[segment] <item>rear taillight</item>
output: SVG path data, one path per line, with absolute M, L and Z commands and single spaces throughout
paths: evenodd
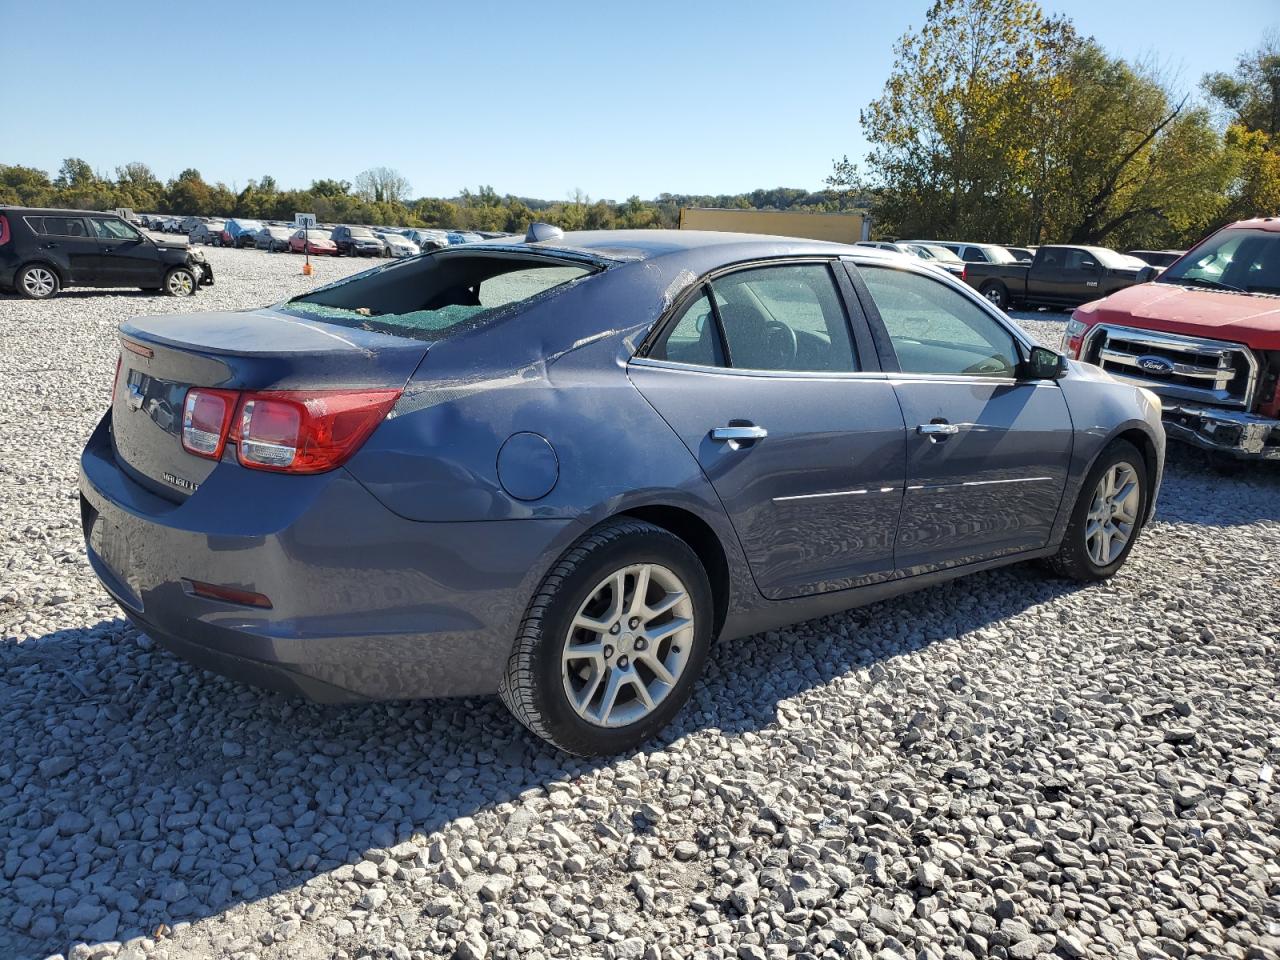
M 333 469 L 347 460 L 385 417 L 400 396 L 399 390 L 371 390 L 365 391 L 269 392 L 246 394 L 241 404 L 234 435 L 241 464 L 252 468 L 297 473 L 317 473 Z
M 6 215 L 0 214 L 0 246 L 7 244 L 10 239 L 10 229 L 8 219 Z
M 220 460 L 227 441 L 236 444 L 239 463 L 253 469 L 302 474 L 326 472 L 341 465 L 357 450 L 389 412 L 402 393 L 398 390 L 364 390 L 239 392 L 204 388 L 191 388 L 184 403 L 182 445 L 190 454 Z
M 960 277 L 963 281 L 968 281 L 967 270 L 967 263 L 961 270 Z
M 217 460 L 221 457 L 238 397 L 238 392 L 204 388 L 193 388 L 188 391 L 183 408 L 182 433 L 182 445 L 190 454 Z

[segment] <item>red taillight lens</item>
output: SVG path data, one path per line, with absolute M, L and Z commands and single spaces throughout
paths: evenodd
M 185 450 L 195 455 L 215 460 L 221 458 L 238 393 L 231 391 L 202 388 L 193 388 L 188 391 L 184 404 L 182 430 L 182 444 Z
M 0 214 L 0 246 L 7 244 L 10 239 L 10 229 L 7 216 Z
M 400 390 L 368 390 L 364 391 L 326 391 L 306 392 L 278 391 L 246 394 L 242 402 L 233 438 L 237 444 L 240 463 L 251 468 L 294 473 L 318 473 L 336 468 L 352 455 L 386 416 L 400 396 Z
M 967 272 L 967 263 L 961 270 L 960 278 L 964 281 L 968 281 Z

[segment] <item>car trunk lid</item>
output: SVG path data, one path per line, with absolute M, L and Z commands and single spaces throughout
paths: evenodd
M 136 318 L 121 325 L 121 361 L 113 395 L 112 436 L 117 461 L 133 479 L 158 494 L 178 502 L 191 495 L 216 467 L 218 462 L 185 451 L 181 441 L 183 403 L 190 387 L 204 387 L 235 391 L 355 388 L 402 388 L 430 347 L 429 343 L 263 310 Z

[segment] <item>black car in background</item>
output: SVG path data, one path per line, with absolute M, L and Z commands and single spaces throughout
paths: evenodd
M 331 237 L 336 246 L 338 255 L 382 257 L 386 251 L 385 243 L 368 227 L 341 225 L 333 229 Z
M 0 206 L 0 288 L 9 289 L 28 299 L 47 299 L 70 286 L 134 287 L 175 296 L 192 296 L 199 286 L 213 284 L 212 271 L 202 255 L 194 252 L 184 243 L 156 239 L 145 235 L 117 215 L 99 212 Z
M 1064 307 L 1075 306 L 1104 297 L 1138 282 L 1139 271 L 1148 265 L 1135 258 L 1103 247 L 1053 245 L 1038 247 L 1031 263 L 970 263 L 966 265 L 962 278 L 1000 309 L 1028 306 Z

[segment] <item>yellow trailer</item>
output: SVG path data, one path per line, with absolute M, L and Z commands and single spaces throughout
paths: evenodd
M 872 218 L 862 213 L 819 213 L 788 211 L 774 211 L 695 207 L 680 209 L 679 225 L 681 229 L 718 231 L 786 236 L 846 243 L 869 239 Z

